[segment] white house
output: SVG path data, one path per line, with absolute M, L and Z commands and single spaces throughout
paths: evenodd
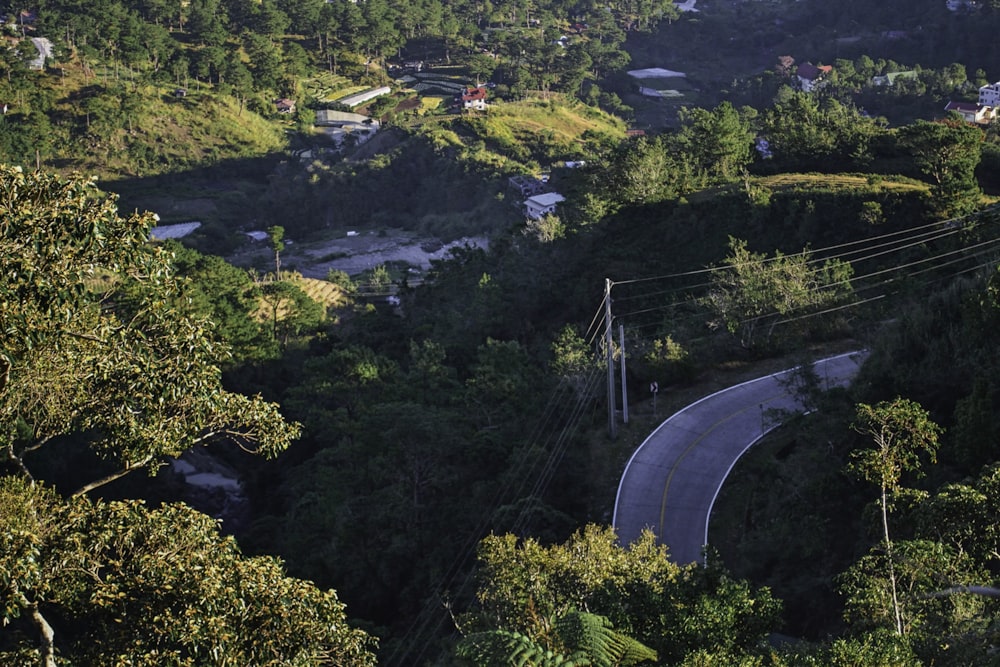
M 989 84 L 979 88 L 979 97 L 978 104 L 993 107 L 1000 106 L 1000 82 Z
M 533 196 L 524 201 L 524 205 L 525 215 L 529 218 L 537 220 L 546 215 L 554 212 L 557 205 L 566 200 L 563 196 L 555 192 L 550 192 Z
M 996 116 L 996 108 L 990 106 L 968 102 L 957 102 L 951 101 L 945 106 L 945 111 L 953 111 L 959 113 L 966 122 L 984 125 L 988 124 Z
M 486 100 L 488 96 L 487 86 L 466 87 L 461 94 L 456 101 L 461 104 L 463 109 L 472 109 L 482 111 L 486 109 Z

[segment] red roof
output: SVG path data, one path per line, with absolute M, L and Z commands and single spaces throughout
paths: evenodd
M 952 111 L 952 110 L 961 112 L 974 113 L 978 111 L 979 107 L 977 103 L 957 101 L 949 101 L 945 108 L 946 111 Z
M 832 66 L 827 65 L 821 66 L 817 66 L 807 62 L 799 65 L 796 71 L 797 76 L 807 80 L 814 80 L 818 79 L 824 75 L 832 72 Z
M 467 88 L 461 98 L 463 102 L 475 101 L 480 100 L 485 100 L 487 97 L 487 90 L 485 86 L 481 86 L 472 88 L 474 87 Z

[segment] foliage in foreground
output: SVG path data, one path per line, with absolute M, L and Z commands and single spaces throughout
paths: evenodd
M 700 649 L 716 653 L 754 653 L 774 626 L 781 606 L 766 589 L 753 590 L 744 582 L 732 579 L 716 564 L 679 566 L 668 560 L 666 550 L 648 531 L 626 549 L 619 545 L 613 529 L 591 525 L 573 535 L 567 542 L 546 547 L 531 538 L 520 542 L 515 535 L 489 536 L 481 542 L 479 555 L 481 567 L 476 606 L 462 627 L 471 632 L 501 631 L 519 634 L 543 649 L 567 654 L 580 647 L 565 640 L 560 624 L 580 611 L 605 617 L 616 632 L 655 651 L 663 663 L 674 664 Z
M 334 594 L 285 576 L 274 558 L 243 559 L 231 538 L 222 538 L 214 521 L 180 505 L 149 511 L 141 503 L 89 500 L 86 493 L 142 467 L 154 472 L 163 460 L 195 445 L 224 439 L 271 458 L 285 449 L 298 432 L 270 402 L 224 391 L 217 365 L 228 350 L 209 333 L 209 324 L 184 308 L 165 248 L 149 244 L 150 214 L 119 218 L 114 202 L 84 178 L 68 180 L 6 167 L 0 169 L 0 346 L 0 536 L 0 595 L 5 629 L 0 648 L 8 662 L 34 661 L 54 667 L 58 655 L 74 664 L 114 665 L 303 664 L 371 665 L 370 639 L 346 625 L 344 610 Z M 102 462 L 87 468 L 111 470 L 64 498 L 36 474 L 68 455 L 73 443 L 87 446 Z

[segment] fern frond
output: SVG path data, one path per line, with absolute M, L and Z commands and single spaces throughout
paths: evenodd
M 605 617 L 584 612 L 571 612 L 558 620 L 556 626 L 557 632 L 565 644 L 587 655 L 594 667 L 628 667 L 647 661 L 656 661 L 658 657 L 657 652 L 625 634 L 615 631 L 611 622 Z

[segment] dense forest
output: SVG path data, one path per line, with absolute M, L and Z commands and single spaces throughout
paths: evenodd
M 40 0 L 30 5 L 0 4 L 0 329 L 0 663 L 16 665 L 629 665 L 997 665 L 1000 536 L 998 326 L 1000 315 L 1000 135 L 996 121 L 973 123 L 944 109 L 948 102 L 973 103 L 1000 70 L 998 2 L 707 2 L 688 12 L 670 1 L 450 0 Z M 788 420 L 739 463 L 719 500 L 704 564 L 676 564 L 651 532 L 625 546 L 610 526 L 615 487 L 627 458 L 665 415 L 719 387 L 795 365 L 809 413 Z M 426 267 L 391 260 L 355 273 L 311 267 L 340 258 L 306 251 L 359 232 L 367 239 L 404 233 L 439 242 L 481 235 L 489 243 L 459 245 Z M 831 351 L 862 348 L 870 355 L 851 389 L 821 392 L 805 361 Z M 626 361 L 631 420 L 609 430 L 605 358 Z M 555 213 L 526 219 L 509 177 L 523 176 L 565 196 Z M 362 130 L 335 141 L 317 119 L 350 110 L 366 117 Z M 155 228 L 197 220 L 196 232 L 179 240 L 156 238 Z M 676 67 L 684 76 L 638 82 L 631 68 Z M 803 63 L 826 68 L 822 83 L 806 91 L 795 72 Z M 483 85 L 486 108 L 461 109 L 462 92 Z M 623 333 L 609 351 L 603 333 L 613 322 Z M 343 101 L 373 90 L 379 94 L 354 107 Z

